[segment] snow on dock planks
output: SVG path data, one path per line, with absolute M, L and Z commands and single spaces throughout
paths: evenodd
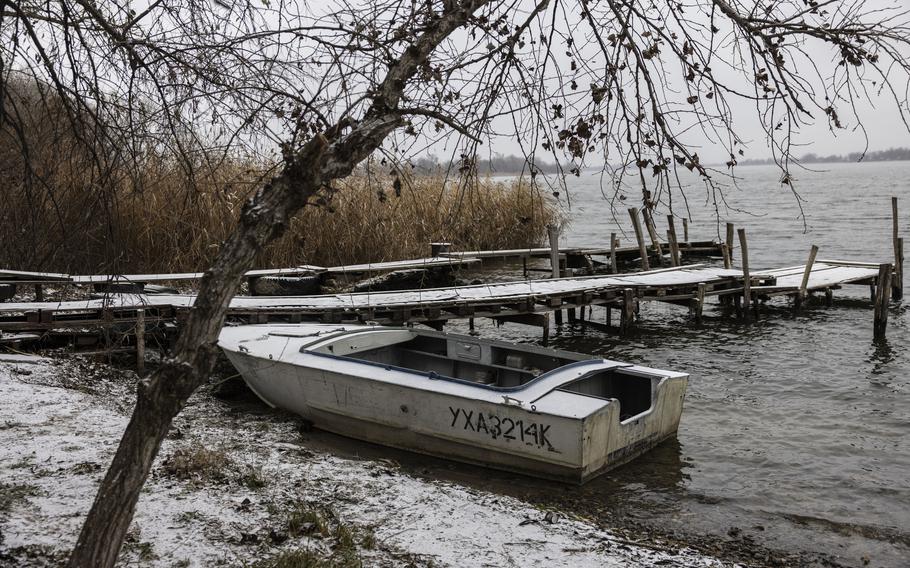
M 319 321 L 330 323 L 371 321 L 390 324 L 425 323 L 439 327 L 448 319 L 488 317 L 500 320 L 549 327 L 549 312 L 598 305 L 621 310 L 621 330 L 628 330 L 634 319 L 637 303 L 645 301 L 659 301 L 687 306 L 698 320 L 706 298 L 713 296 L 724 298 L 743 296 L 744 280 L 742 271 L 697 265 L 630 274 L 534 280 L 420 290 L 277 297 L 239 296 L 232 300 L 228 315 L 254 324 L 272 321 Z M 196 297 L 190 295 L 111 294 L 101 299 L 53 302 L 0 303 L 0 331 L 36 331 L 68 327 L 84 327 L 114 320 L 119 322 L 134 321 L 138 309 L 149 321 L 176 319 L 191 306 Z M 805 280 L 806 266 L 799 266 L 764 271 L 750 275 L 751 293 L 758 298 L 786 295 L 798 296 L 805 282 L 805 292 L 830 291 L 846 284 L 867 284 L 880 287 L 882 267 L 888 272 L 892 266 L 840 261 L 819 261 L 811 265 Z

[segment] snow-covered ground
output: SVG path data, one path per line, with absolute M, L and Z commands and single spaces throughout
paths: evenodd
M 310 525 L 295 529 L 293 519 L 319 517 L 354 534 L 356 560 L 367 566 L 427 565 L 440 566 L 730 566 L 690 550 L 667 550 L 631 543 L 582 521 L 539 509 L 518 500 L 449 483 L 414 478 L 400 471 L 393 462 L 345 459 L 306 447 L 298 431 L 299 421 L 276 413 L 240 412 L 206 394 L 197 394 L 176 422 L 145 487 L 121 559 L 122 564 L 157 566 L 196 566 L 249 564 L 284 551 L 303 549 L 325 557 L 338 554 L 342 535 Z M 0 362 L 0 565 L 49 565 L 60 561 L 71 547 L 131 411 L 135 375 L 93 363 L 28 357 Z M 180 456 L 213 455 L 218 458 L 210 470 L 184 474 L 174 465 Z

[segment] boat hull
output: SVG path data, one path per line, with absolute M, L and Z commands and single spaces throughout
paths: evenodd
M 639 456 L 675 433 L 678 426 L 686 383 L 684 378 L 661 385 L 650 410 L 635 419 L 619 422 L 619 405 L 603 401 L 590 402 L 595 410 L 577 417 L 544 413 L 532 405 L 519 405 L 488 401 L 390 382 L 383 378 L 396 369 L 335 359 L 330 366 L 318 355 L 302 356 L 291 362 L 265 358 L 234 350 L 225 351 L 254 392 L 268 404 L 293 412 L 312 422 L 318 428 L 344 436 L 415 452 L 533 476 L 579 484 Z M 569 393 L 553 393 L 566 398 L 572 404 Z

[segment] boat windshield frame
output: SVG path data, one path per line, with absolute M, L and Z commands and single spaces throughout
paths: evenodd
M 346 355 L 305 350 L 302 354 L 311 355 L 361 364 L 386 370 L 393 370 L 423 377 L 433 380 L 442 380 L 466 386 L 499 393 L 520 393 L 538 385 L 557 374 L 562 374 L 565 370 L 588 366 L 596 366 L 598 371 L 621 368 L 634 368 L 635 364 L 617 362 L 605 359 L 589 359 L 571 362 L 541 374 L 524 384 L 510 387 L 503 387 L 488 385 L 437 373 L 433 371 L 421 371 L 405 367 L 361 359 Z M 585 378 L 590 372 L 578 376 L 569 378 L 547 390 L 543 395 Z M 534 402 L 538 398 L 529 402 Z

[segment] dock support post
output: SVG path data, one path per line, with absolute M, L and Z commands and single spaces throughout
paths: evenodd
M 528 264 L 528 259 L 527 255 L 522 257 L 523 271 L 523 277 L 526 278 L 528 277 L 528 269 L 527 262 Z
M 668 241 L 670 246 L 671 260 L 676 263 L 672 266 L 681 266 L 681 256 L 679 247 L 679 243 L 675 226 L 675 220 L 673 214 L 667 216 L 668 226 Z
M 897 300 L 901 300 L 903 295 L 902 289 L 903 279 L 903 248 L 904 240 L 902 237 L 897 239 L 898 247 L 898 255 L 896 259 L 895 281 L 892 285 L 892 299 Z
M 729 246 L 724 242 L 721 246 L 722 253 L 724 266 L 725 269 L 732 269 L 732 262 L 731 257 L 730 250 Z
M 549 240 L 550 248 L 551 278 L 557 279 L 561 276 L 559 255 L 558 228 L 554 225 L 548 225 L 547 228 Z M 556 325 L 562 325 L 562 311 L 557 309 L 555 312 L 555 321 Z
M 550 249 L 551 277 L 555 279 L 560 277 L 559 247 L 558 240 L 558 228 L 553 225 L 548 225 L 547 227 Z
M 672 229 L 668 229 L 667 234 L 670 250 L 671 262 L 671 266 L 676 267 L 681 266 L 681 258 L 680 251 L 676 237 L 675 233 Z
M 726 225 L 726 238 L 725 242 L 730 259 L 731 267 L 732 267 L 733 256 L 734 248 L 734 224 L 727 222 Z
M 703 315 L 704 305 L 707 288 L 707 284 L 703 282 L 697 284 L 697 289 L 695 301 L 695 320 L 697 324 L 701 324 Z
M 894 273 L 892 285 L 893 300 L 899 300 L 902 298 L 903 266 L 903 258 L 902 241 L 899 237 L 898 198 L 892 196 L 892 236 L 894 251 Z
M 137 309 L 135 334 L 136 348 L 136 362 L 137 372 L 141 378 L 145 372 L 145 330 L 146 326 L 145 321 L 145 309 L 143 308 Z
M 655 223 L 648 207 L 643 207 L 642 213 L 647 231 L 651 240 L 651 245 L 657 257 L 658 265 L 663 265 L 663 258 L 661 246 L 659 242 Z
M 605 324 L 608 328 L 612 326 L 612 309 L 610 305 L 606 305 L 608 306 L 605 306 Z
M 750 320 L 751 284 L 751 279 L 749 270 L 748 253 L 748 249 L 746 236 L 746 232 L 744 228 L 739 228 L 738 233 L 741 248 L 743 277 L 743 303 L 742 310 L 746 321 Z M 732 224 L 728 224 L 728 234 L 732 228 Z
M 827 307 L 832 307 L 833 305 L 833 288 L 826 288 L 825 291 L 825 302 Z
M 684 242 L 689 244 L 689 236 L 688 219 L 684 217 L 683 219 Z
M 650 264 L 639 217 L 639 213 L 637 208 L 630 208 L 628 211 L 632 220 L 633 226 L 638 244 L 641 257 L 642 270 L 646 271 L 650 270 Z
M 613 274 L 618 274 L 617 245 L 617 237 L 615 232 L 612 232 L 610 238 L 611 272 Z
M 548 311 L 541 315 L 543 315 L 544 320 L 542 326 L 543 333 L 542 338 L 542 343 L 545 347 L 548 344 L 550 332 L 550 315 Z
M 634 317 L 634 293 L 632 288 L 625 288 L 623 291 L 623 303 L 622 308 L 620 328 L 623 335 L 627 334 L 631 327 Z
M 475 321 L 473 317 L 470 317 L 469 320 L 469 330 L 470 332 L 474 332 L 475 330 Z
M 885 338 L 888 316 L 888 310 L 890 298 L 892 273 L 892 265 L 888 264 L 880 265 L 876 288 L 874 312 L 874 339 L 879 340 Z
M 808 291 L 808 284 L 814 262 L 818 253 L 819 247 L 813 244 L 811 247 L 810 251 L 796 299 L 796 309 L 798 310 L 807 297 Z
M 43 295 L 43 286 L 40 284 L 35 284 L 34 287 L 35 302 L 42 302 L 44 298 Z

